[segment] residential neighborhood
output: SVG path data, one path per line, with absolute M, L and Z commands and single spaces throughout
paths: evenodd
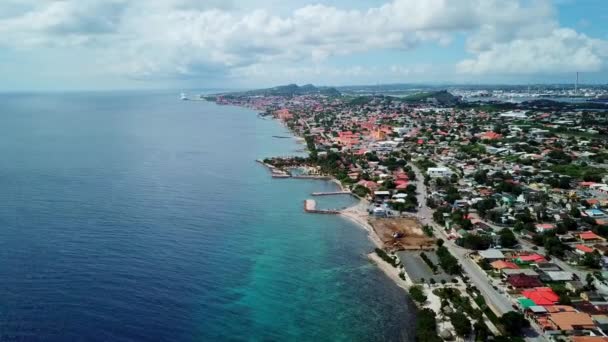
M 311 94 L 287 96 L 217 96 L 214 100 L 221 104 L 245 106 L 278 119 L 307 144 L 308 157 L 269 158 L 263 162 L 287 174 L 291 168 L 300 168 L 312 175 L 330 176 L 338 180 L 344 189 L 361 198 L 366 207 L 367 220 L 382 240 L 382 258 L 393 261 L 404 281 L 410 274 L 411 286 L 421 286 L 427 308 L 433 306 L 431 297 L 437 297 L 436 312 L 442 312 L 436 326 L 437 336 L 427 338 L 485 340 L 487 336 L 544 341 L 608 341 L 608 336 L 608 121 L 605 111 L 565 105 L 552 101 L 528 101 L 516 105 L 468 103 L 446 90 L 417 97 L 415 101 L 382 95 L 362 96 Z M 431 244 L 396 243 L 408 240 L 408 233 L 397 229 L 385 240 L 377 224 L 404 217 L 414 218 Z M 458 310 L 458 305 L 442 298 L 447 291 L 458 291 L 468 303 L 475 303 L 465 317 L 476 325 L 465 329 L 455 329 L 459 324 L 455 314 L 444 312 Z M 513 329 L 504 315 L 518 317 L 525 321 Z

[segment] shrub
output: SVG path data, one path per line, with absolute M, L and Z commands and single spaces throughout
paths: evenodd
M 409 293 L 413 300 L 417 302 L 422 304 L 422 303 L 426 302 L 427 298 L 421 286 L 415 285 L 417 286 L 413 286 L 409 289 Z

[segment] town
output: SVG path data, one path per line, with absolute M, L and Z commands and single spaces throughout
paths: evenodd
M 463 101 L 458 92 L 439 91 L 396 97 L 379 94 L 365 95 L 342 94 L 335 89 L 289 86 L 261 93 L 249 92 L 208 97 L 219 104 L 249 107 L 279 120 L 306 143 L 308 155 L 273 157 L 263 161 L 277 177 L 289 177 L 295 167 L 310 176 L 330 177 L 339 181 L 343 190 L 361 199 L 361 204 L 347 214 L 369 226 L 378 246 L 372 258 L 406 288 L 419 307 L 415 336 L 419 341 L 466 340 L 487 341 L 608 341 L 608 164 L 608 106 L 604 104 L 570 103 L 542 100 L 515 103 Z

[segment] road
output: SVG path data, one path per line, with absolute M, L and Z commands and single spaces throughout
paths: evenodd
M 470 251 L 461 247 L 456 245 L 452 240 L 449 240 L 444 228 L 435 224 L 433 220 L 433 210 L 426 205 L 426 198 L 427 190 L 424 184 L 424 176 L 416 166 L 410 164 L 413 170 L 416 174 L 416 182 L 418 203 L 421 204 L 417 215 L 422 223 L 434 227 L 435 232 L 438 232 L 441 238 L 445 241 L 444 245 L 460 262 L 463 269 L 471 281 L 481 292 L 490 308 L 499 316 L 509 311 L 513 311 L 512 302 L 505 296 L 497 291 L 490 283 L 487 274 L 470 259 L 468 255 Z
M 459 246 L 449 240 L 444 228 L 435 224 L 433 220 L 433 210 L 426 205 L 426 199 L 427 189 L 424 183 L 424 176 L 415 165 L 409 164 L 416 175 L 417 199 L 420 205 L 417 215 L 419 220 L 424 224 L 432 226 L 435 232 L 438 232 L 441 238 L 445 241 L 444 245 L 460 262 L 464 271 L 474 285 L 478 288 L 485 299 L 488 306 L 499 316 L 510 311 L 514 311 L 512 306 L 513 302 L 506 296 L 502 294 L 494 288 L 487 274 L 469 257 L 470 251 Z M 534 325 L 524 330 L 523 335 L 527 341 L 538 342 L 543 342 L 547 341 L 538 327 Z M 494 229 L 500 228 L 498 226 L 488 224 Z

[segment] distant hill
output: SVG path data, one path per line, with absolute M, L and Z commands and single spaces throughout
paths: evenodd
M 299 95 L 310 95 L 317 94 L 329 96 L 340 96 L 341 94 L 338 90 L 332 87 L 317 87 L 311 84 L 307 84 L 299 87 L 297 84 L 290 84 L 266 89 L 253 90 L 227 94 L 234 96 L 285 96 L 289 97 Z
M 440 90 L 442 91 L 430 92 L 424 92 L 411 95 L 402 98 L 403 101 L 411 103 L 433 103 L 439 105 L 448 106 L 452 106 L 457 104 L 461 101 L 459 97 L 453 95 L 446 90 Z

